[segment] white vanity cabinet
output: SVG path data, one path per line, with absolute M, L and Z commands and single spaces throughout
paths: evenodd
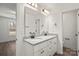
M 23 50 L 24 48 L 23 52 L 24 50 L 23 55 L 28 56 L 53 56 L 57 51 L 57 38 L 55 37 L 50 39 L 49 39 L 45 41 L 41 42 L 38 44 L 33 45 L 27 42 L 24 42 L 24 47 Z

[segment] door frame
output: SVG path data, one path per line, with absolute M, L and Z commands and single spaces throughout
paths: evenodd
M 79 8 L 75 9 L 68 10 L 61 12 L 61 16 L 62 24 L 62 43 L 63 47 L 62 48 L 64 47 L 64 42 L 63 44 L 64 38 L 64 31 L 63 20 L 63 13 L 70 12 L 70 11 L 79 10 Z M 78 42 L 77 43 L 77 56 L 78 54 Z M 78 41 L 78 39 L 76 40 Z M 77 32 L 78 32 L 78 31 L 77 30 Z

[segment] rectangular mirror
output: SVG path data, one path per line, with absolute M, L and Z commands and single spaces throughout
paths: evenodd
M 42 26 L 41 23 L 42 25 L 43 19 L 43 15 L 37 11 L 31 9 L 27 7 L 24 7 L 24 34 L 27 38 L 28 37 L 32 34 L 29 33 L 35 33 L 35 36 L 39 36 L 41 31 L 40 30 Z M 42 21 L 41 22 L 41 20 L 42 20 Z

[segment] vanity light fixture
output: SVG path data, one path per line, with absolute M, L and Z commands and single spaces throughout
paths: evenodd
M 46 14 L 49 14 L 49 10 L 48 12 L 45 8 L 44 11 Z
M 45 9 L 41 9 L 43 10 L 41 11 L 43 14 L 47 16 L 49 13 L 50 12 Z
M 37 11 L 37 4 L 35 3 L 26 3 L 25 6 L 34 10 Z
M 46 8 L 41 9 L 41 12 L 39 8 L 38 10 L 38 6 L 37 3 L 26 3 L 25 6 L 32 9 L 36 11 L 40 11 L 43 15 L 47 16 L 49 13 L 49 11 L 45 9 Z

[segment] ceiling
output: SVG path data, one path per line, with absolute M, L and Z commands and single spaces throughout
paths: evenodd
M 76 9 L 79 8 L 79 3 L 38 3 L 39 8 L 42 8 L 40 9 L 45 8 L 50 12 L 53 13 L 60 12 L 68 10 Z M 0 7 L 5 7 L 10 9 L 14 11 L 16 11 L 16 3 L 0 3 Z
M 16 3 L 0 3 L 0 7 L 8 8 L 14 11 L 16 11 Z
M 53 13 L 56 12 L 60 12 L 70 10 L 79 8 L 79 3 L 38 3 L 39 8 L 45 8 L 51 12 Z

